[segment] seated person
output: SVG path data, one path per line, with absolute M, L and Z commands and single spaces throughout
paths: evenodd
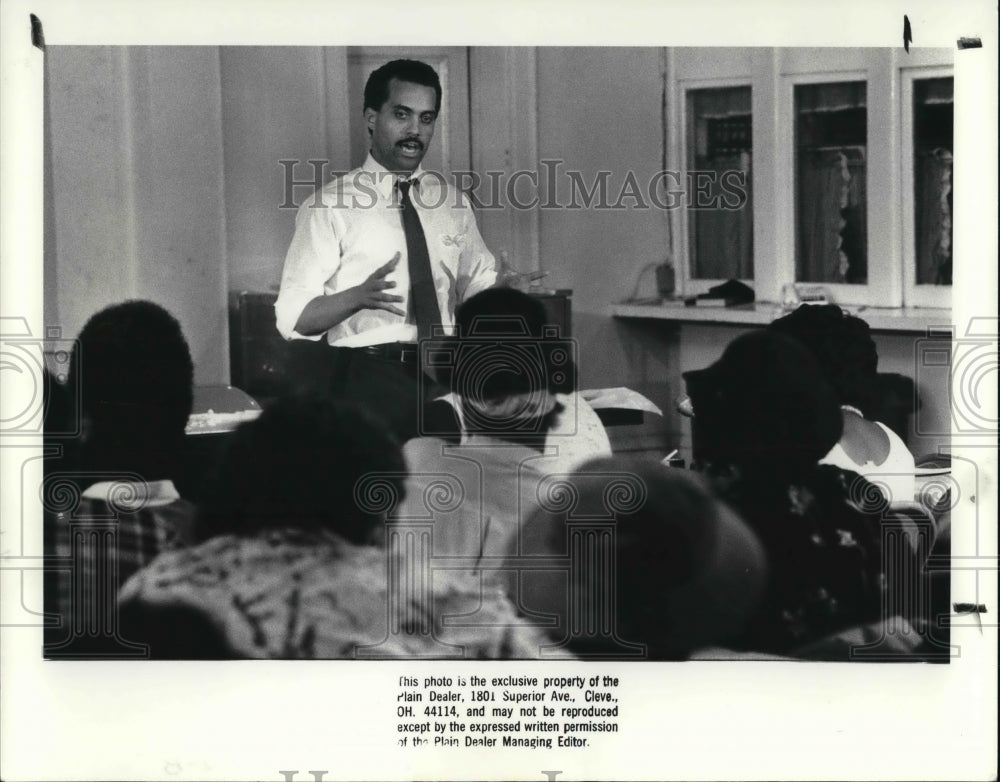
M 710 368 L 684 373 L 694 413 L 695 452 L 719 495 L 741 515 L 764 544 L 770 566 L 767 591 L 760 609 L 732 648 L 788 656 L 825 638 L 864 625 L 877 624 L 895 612 L 899 595 L 913 594 L 922 575 L 916 552 L 906 545 L 884 550 L 883 540 L 896 541 L 898 536 L 883 536 L 883 528 L 897 521 L 876 489 L 858 474 L 818 462 L 840 438 L 843 425 L 837 395 L 810 354 L 799 344 L 774 330 L 767 329 L 738 336 Z M 912 644 L 900 651 L 911 651 L 921 640 L 911 631 Z M 912 621 L 921 617 L 907 615 L 897 621 Z M 845 652 L 842 646 L 831 652 L 834 656 Z M 903 608 L 910 613 L 918 608 L 909 604 Z
M 454 408 L 461 441 L 467 441 L 471 435 L 492 427 L 491 423 L 477 424 L 481 416 L 491 419 L 507 415 L 529 401 L 531 394 L 545 395 L 547 405 L 554 399 L 556 412 L 547 429 L 544 445 L 553 447 L 567 472 L 589 459 L 611 455 L 610 440 L 597 414 L 576 390 L 576 369 L 561 340 L 546 341 L 543 337 L 546 315 L 543 305 L 532 296 L 512 288 L 496 287 L 482 292 L 460 305 L 456 313 L 456 323 L 459 354 L 447 379 L 452 392 L 442 399 Z M 535 361 L 532 353 L 537 345 L 541 362 Z
M 518 621 L 508 601 L 495 591 L 484 593 L 445 571 L 413 573 L 406 568 L 428 566 L 427 561 L 408 562 L 403 551 L 379 545 L 395 533 L 383 521 L 402 491 L 405 469 L 399 446 L 385 426 L 357 407 L 319 395 L 282 398 L 236 431 L 198 519 L 197 534 L 201 542 L 187 550 L 166 553 L 126 583 L 119 595 L 123 626 L 130 636 L 149 644 L 154 657 L 189 658 L 330 658 L 536 657 L 539 640 L 534 630 Z M 475 626 L 446 626 L 445 616 L 477 611 L 483 620 Z M 169 635 L 161 627 L 169 621 Z
M 558 623 L 550 628 L 552 655 L 565 651 L 584 658 L 683 660 L 700 648 L 724 642 L 742 632 L 758 603 L 766 580 L 766 562 L 762 546 L 748 526 L 729 507 L 713 498 L 705 481 L 694 472 L 669 468 L 656 462 L 617 458 L 591 460 L 560 486 L 552 485 L 549 500 L 529 521 L 507 565 L 520 573 L 520 607 L 528 616 L 558 616 Z M 548 569 L 525 565 L 543 558 L 555 558 Z
M 843 421 L 842 437 L 820 461 L 853 471 L 867 478 L 882 491 L 890 502 L 913 502 L 915 493 L 914 458 L 901 438 L 885 424 L 865 417 L 874 406 L 872 397 L 877 387 L 878 354 L 867 323 L 860 318 L 847 314 L 835 305 L 803 305 L 787 315 L 772 322 L 769 327 L 798 341 L 813 355 L 839 397 Z
M 79 441 L 72 448 L 74 466 L 68 469 L 65 460 L 47 475 L 45 490 L 45 537 L 47 553 L 63 560 L 47 578 L 47 608 L 62 618 L 46 635 L 46 651 L 55 655 L 112 653 L 121 643 L 114 629 L 114 595 L 122 582 L 153 559 L 159 552 L 184 545 L 189 540 L 194 507 L 180 498 L 172 480 L 180 474 L 185 426 L 192 408 L 193 364 L 179 323 L 161 307 L 149 301 L 130 301 L 106 308 L 89 319 L 80 333 L 70 361 L 68 387 L 80 389 Z M 63 399 L 63 416 L 73 416 L 73 400 Z M 112 520 L 111 531 L 91 534 L 91 527 L 106 530 Z M 96 539 L 108 534 L 114 536 L 104 544 Z
M 496 287 L 478 294 L 460 306 L 455 317 L 459 332 L 449 382 L 453 391 L 446 400 L 461 422 L 460 444 L 449 445 L 444 438 L 427 437 L 410 440 L 404 448 L 409 474 L 406 497 L 397 513 L 400 518 L 435 518 L 434 545 L 435 554 L 464 557 L 484 566 L 483 558 L 502 557 L 512 537 L 537 506 L 537 486 L 546 474 L 570 472 L 583 459 L 611 453 L 606 434 L 594 411 L 575 393 L 565 394 L 554 390 L 573 373 L 566 365 L 566 351 L 560 364 L 550 353 L 563 348 L 542 341 L 545 312 L 539 301 L 517 290 Z M 434 487 L 456 497 L 455 502 L 436 502 Z

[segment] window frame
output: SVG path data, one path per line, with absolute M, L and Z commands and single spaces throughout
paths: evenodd
M 784 249 L 778 256 L 780 266 L 779 277 L 789 282 L 805 286 L 822 286 L 836 304 L 898 307 L 903 305 L 900 286 L 896 281 L 894 239 L 896 215 L 888 215 L 886 220 L 877 221 L 879 205 L 895 202 L 895 178 L 879 178 L 879 171 L 887 168 L 892 158 L 891 150 L 881 146 L 878 130 L 886 127 L 885 118 L 877 108 L 879 84 L 873 84 L 872 67 L 862 69 L 828 70 L 812 73 L 782 74 L 780 81 L 780 92 L 778 98 L 778 192 L 785 194 L 780 207 L 785 218 L 777 221 L 779 245 Z M 855 284 L 800 281 L 796 279 L 796 251 L 797 229 L 795 158 L 795 126 L 796 114 L 794 96 L 795 86 L 851 82 L 866 83 L 866 131 L 865 160 L 866 166 L 867 284 Z
M 713 78 L 679 79 L 674 82 L 673 101 L 675 114 L 671 126 L 680 130 L 675 134 L 673 149 L 668 151 L 668 170 L 677 172 L 684 187 L 688 186 L 687 176 L 690 151 L 687 135 L 689 116 L 688 110 L 689 92 L 708 89 L 747 88 L 751 89 L 751 122 L 754 127 L 753 106 L 754 87 L 750 76 L 730 76 Z M 675 250 L 678 261 L 675 265 L 681 296 L 690 296 L 705 293 L 712 287 L 727 281 L 726 279 L 699 278 L 693 277 L 690 232 L 690 216 L 687 207 L 670 210 L 671 225 L 676 244 Z M 756 260 L 756 208 L 755 204 L 754 221 L 754 278 L 739 280 L 753 289 L 758 272 Z M 751 169 L 751 178 L 756 178 L 756 163 Z M 754 130 L 751 145 L 753 155 L 753 138 L 757 135 Z
M 952 285 L 943 286 L 916 283 L 915 217 L 914 213 L 916 198 L 914 190 L 915 178 L 913 154 L 914 130 L 913 113 L 914 81 L 937 78 L 954 78 L 954 66 L 938 65 L 909 64 L 898 68 L 900 104 L 900 191 L 899 208 L 901 217 L 900 240 L 902 259 L 902 269 L 903 301 L 906 306 L 948 308 L 952 307 Z M 954 260 L 954 243 L 951 254 Z

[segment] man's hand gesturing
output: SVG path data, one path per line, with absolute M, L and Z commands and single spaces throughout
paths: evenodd
M 394 270 L 400 259 L 400 253 L 396 252 L 391 260 L 376 270 L 360 285 L 354 289 L 357 298 L 356 309 L 382 309 L 405 317 L 405 312 L 392 303 L 403 301 L 403 296 L 384 292 L 396 286 L 396 282 L 385 279 L 388 274 Z

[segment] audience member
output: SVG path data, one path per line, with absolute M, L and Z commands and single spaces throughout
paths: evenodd
M 876 405 L 878 353 L 867 322 L 832 305 L 804 305 L 772 323 L 770 328 L 798 341 L 813 355 L 839 397 L 843 422 L 843 436 L 820 461 L 863 475 L 882 491 L 890 502 L 913 502 L 915 493 L 914 458 L 899 435 L 882 422 L 869 420 Z
M 546 313 L 538 299 L 513 288 L 498 287 L 483 291 L 460 305 L 456 313 L 460 358 L 450 378 L 451 392 L 447 400 L 457 408 L 464 439 L 478 433 L 503 435 L 508 430 L 517 430 L 517 414 L 534 421 L 537 406 L 553 411 L 544 422 L 544 445 L 552 449 L 567 472 L 589 459 L 611 455 L 610 441 L 598 416 L 578 392 L 575 362 L 569 340 L 564 335 L 545 337 Z
M 112 653 L 122 640 L 115 634 L 114 597 L 120 584 L 164 550 L 184 545 L 189 540 L 194 508 L 179 497 L 172 480 L 178 476 L 185 426 L 191 411 L 193 366 L 179 323 L 161 307 L 149 301 L 130 301 L 109 307 L 94 315 L 83 327 L 70 360 L 68 388 L 80 389 L 79 436 L 72 470 L 47 475 L 45 489 L 46 551 L 63 562 L 54 565 L 55 610 L 61 617 L 60 627 L 47 634 L 47 653 Z M 72 399 L 59 406 L 73 405 Z
M 394 547 L 377 546 L 388 534 L 408 534 L 406 525 L 384 526 L 385 516 L 402 493 L 406 467 L 398 444 L 386 428 L 359 408 L 321 396 L 283 398 L 237 430 L 197 528 L 200 545 L 163 555 L 125 584 L 119 601 L 128 632 L 150 644 L 156 657 L 312 658 L 391 657 L 536 657 L 538 640 L 532 628 L 519 622 L 503 595 L 472 590 L 465 580 L 442 573 L 409 572 L 427 563 L 410 561 Z M 482 620 L 474 626 L 446 626 L 445 616 L 475 613 Z M 165 614 L 178 628 L 171 640 L 157 627 Z M 213 641 L 206 645 L 200 635 L 203 627 L 212 627 Z M 425 586 L 427 593 L 407 591 L 414 583 Z
M 908 546 L 891 553 L 883 548 L 883 526 L 894 522 L 883 497 L 862 476 L 818 462 L 841 437 L 842 422 L 836 392 L 828 383 L 814 358 L 798 343 L 774 330 L 762 330 L 735 338 L 715 365 L 684 375 L 692 403 L 696 453 L 720 495 L 738 511 L 764 543 L 770 565 L 769 585 L 762 606 L 735 647 L 773 654 L 795 654 L 797 650 L 813 643 L 811 655 L 823 656 L 814 643 L 859 626 L 879 623 L 894 604 L 886 590 L 916 589 L 919 569 Z M 843 653 L 842 645 L 830 655 Z
M 407 496 L 399 511 L 401 518 L 435 517 L 434 544 L 436 553 L 470 558 L 485 566 L 503 556 L 520 526 L 537 507 L 536 488 L 546 474 L 571 472 L 582 460 L 611 453 L 607 437 L 597 415 L 572 388 L 574 368 L 565 341 L 544 339 L 545 310 L 537 299 L 511 288 L 493 288 L 478 294 L 462 304 L 456 314 L 458 334 L 447 379 L 453 391 L 445 401 L 456 414 L 462 436 L 448 445 L 444 438 L 426 437 L 412 440 L 403 448 L 409 469 Z M 446 489 L 457 499 L 446 503 L 433 503 L 438 496 L 430 488 Z
M 530 520 L 506 564 L 515 571 L 521 567 L 519 605 L 529 615 L 555 616 L 553 653 L 562 650 L 583 657 L 666 660 L 681 660 L 702 647 L 717 644 L 740 633 L 756 607 L 766 580 L 766 559 L 760 542 L 733 510 L 712 497 L 704 480 L 692 471 L 672 469 L 658 463 L 617 457 L 588 461 L 574 476 L 545 486 L 549 498 Z M 540 559 L 550 559 L 550 568 L 539 568 Z

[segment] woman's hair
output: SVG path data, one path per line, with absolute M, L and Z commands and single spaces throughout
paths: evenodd
M 792 312 L 772 322 L 768 328 L 797 340 L 814 356 L 825 375 L 838 394 L 841 403 L 857 407 L 867 415 L 872 404 L 878 369 L 878 353 L 868 325 L 864 320 L 846 313 L 835 305 L 802 305 Z
M 355 543 L 371 542 L 373 533 L 391 507 L 403 496 L 406 467 L 400 446 L 385 426 L 358 407 L 319 395 L 303 394 L 279 399 L 252 422 L 245 423 L 234 433 L 201 509 L 196 535 L 203 540 L 219 534 L 251 534 L 280 527 L 332 531 Z
M 728 345 L 720 359 L 707 369 L 683 373 L 694 412 L 693 422 L 696 457 L 720 470 L 732 467 L 760 482 L 779 487 L 808 473 L 841 437 L 843 424 L 837 396 L 814 359 L 799 343 L 774 331 L 765 329 L 748 333 L 737 338 Z

